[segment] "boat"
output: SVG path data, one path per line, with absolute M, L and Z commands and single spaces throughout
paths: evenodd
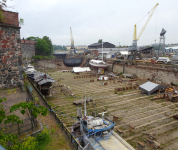
M 84 59 L 80 58 L 77 58 L 71 57 L 73 58 L 64 58 L 63 61 L 64 65 L 68 67 L 76 67 L 82 64 L 82 60 Z
M 97 60 L 91 59 L 89 62 L 90 65 L 95 68 L 103 68 L 103 69 L 107 68 L 108 64 L 107 63 L 103 61 L 103 41 L 102 43 L 102 60 Z
M 102 117 L 98 116 L 95 117 L 91 116 L 87 116 L 86 107 L 86 94 L 84 94 L 84 117 L 82 114 L 82 108 L 77 108 L 77 115 L 78 121 L 76 121 L 73 125 L 71 130 L 72 134 L 76 139 L 79 143 L 82 148 L 80 147 L 81 150 L 116 150 L 120 149 L 125 150 L 134 150 L 134 148 L 118 135 L 115 133 L 113 129 L 114 129 L 115 123 L 114 121 L 110 120 L 106 117 L 104 117 L 104 114 L 108 112 L 104 112 L 100 113 L 97 115 L 102 115 Z M 85 81 L 84 83 L 84 92 L 85 90 Z
M 102 69 L 107 68 L 108 64 L 106 63 L 102 60 L 95 60 L 93 59 L 89 61 L 89 63 L 92 67 L 99 68 L 104 68 Z

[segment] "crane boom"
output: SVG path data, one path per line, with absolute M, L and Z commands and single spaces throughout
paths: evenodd
M 137 40 L 138 41 L 143 33 L 151 18 L 152 18 L 153 14 L 157 6 L 160 5 L 158 3 L 148 12 L 148 15 L 149 13 L 151 14 L 149 16 L 141 31 L 139 34 L 137 38 L 137 33 L 136 33 L 136 25 L 134 26 L 134 37 L 133 40 Z M 150 12 L 151 12 L 151 13 Z

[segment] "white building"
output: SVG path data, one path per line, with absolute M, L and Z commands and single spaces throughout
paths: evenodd
M 178 53 L 178 47 L 166 47 L 165 50 L 166 53 Z

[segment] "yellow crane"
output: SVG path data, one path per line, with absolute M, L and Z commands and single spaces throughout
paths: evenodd
M 137 28 L 136 23 L 134 27 L 133 41 L 133 45 L 131 47 L 130 45 L 130 50 L 136 50 L 137 48 L 137 42 L 140 38 L 144 31 L 150 20 L 153 15 L 153 13 L 154 13 L 156 8 L 159 4 L 158 3 L 147 13 L 150 14 L 148 18 L 141 31 L 138 36 L 137 38 Z

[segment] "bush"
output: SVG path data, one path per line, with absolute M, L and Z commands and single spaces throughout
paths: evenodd
M 50 133 L 48 129 L 44 128 L 42 132 L 38 134 L 37 133 L 36 140 L 38 141 L 39 145 L 41 145 L 45 143 L 45 144 L 49 142 L 50 140 Z
M 31 58 L 40 60 L 44 59 L 47 59 L 48 60 L 56 58 L 53 56 L 44 56 L 40 55 L 36 55 Z
M 36 141 L 34 137 L 30 136 L 26 137 L 28 138 L 25 138 L 24 142 L 21 143 L 19 142 L 15 144 L 11 147 L 8 148 L 11 150 L 36 150 L 36 147 L 38 143 Z

